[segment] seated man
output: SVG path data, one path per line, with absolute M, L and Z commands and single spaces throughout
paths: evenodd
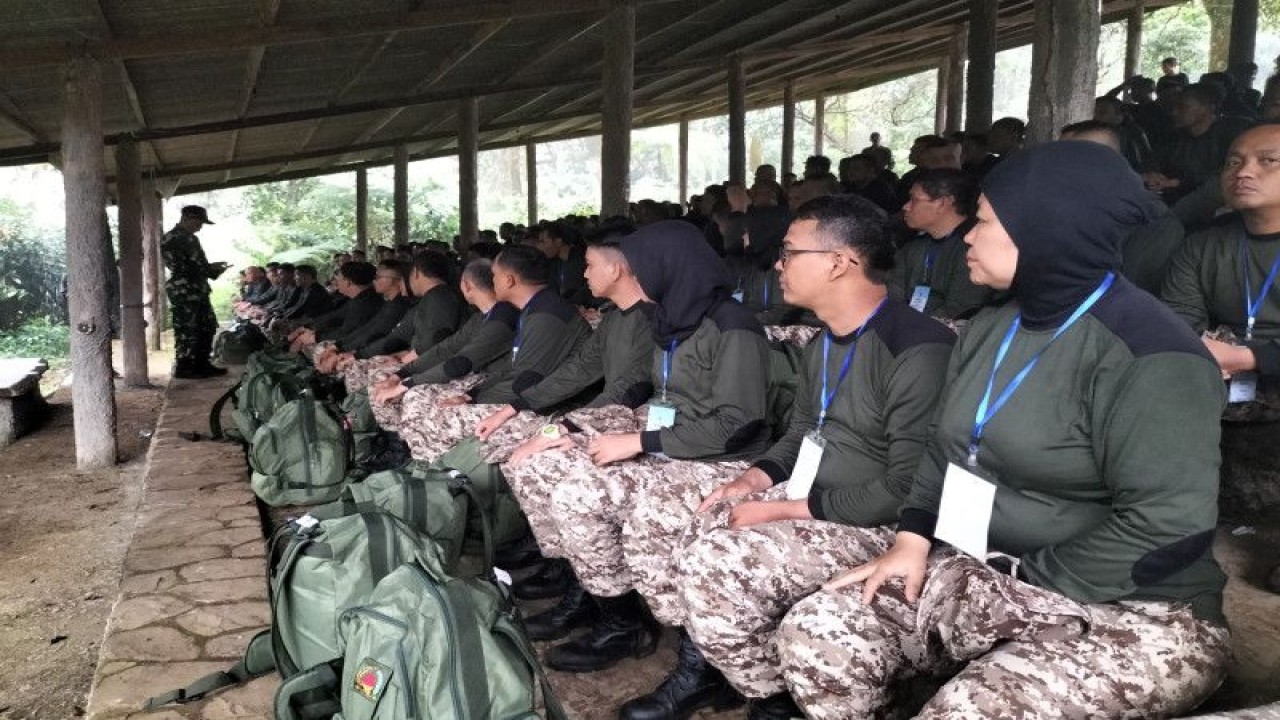
M 290 351 L 296 353 L 310 349 L 319 341 L 329 341 L 355 333 L 365 326 L 379 311 L 384 301 L 373 287 L 377 269 L 369 263 L 353 261 L 341 266 L 335 281 L 338 292 L 350 300 L 337 308 L 315 319 L 307 326 L 296 329 L 289 334 Z
M 296 267 L 291 263 L 280 263 L 277 269 L 277 276 L 276 293 L 274 298 L 260 306 L 265 317 L 277 316 L 287 307 L 293 303 L 298 294 L 298 285 L 296 275 Z
M 249 266 L 242 272 L 242 283 L 238 302 L 250 304 L 271 288 L 271 284 L 266 275 L 265 269 L 260 266 Z
M 279 317 L 292 321 L 301 322 L 324 315 L 331 307 L 331 300 L 327 291 L 318 283 L 317 270 L 314 265 L 302 264 L 296 266 L 294 273 L 297 290 L 292 302 L 281 310 Z
M 909 303 L 912 308 L 932 316 L 949 320 L 970 318 L 992 298 L 991 289 L 977 286 L 970 281 L 966 256 L 965 235 L 973 228 L 978 194 L 978 182 L 963 171 L 951 169 L 922 170 L 915 178 L 906 203 L 902 208 L 905 225 L 920 234 L 898 251 L 889 284 L 893 298 Z
M 531 241 L 551 261 L 548 273 L 549 287 L 572 305 L 584 306 L 591 303 L 591 294 L 582 276 L 585 264 L 584 251 L 578 246 L 579 234 L 572 226 L 557 221 L 546 224 Z
M 787 718 L 801 715 L 788 695 L 772 650 L 772 634 L 787 608 L 846 566 L 867 561 L 889 546 L 898 507 L 908 491 L 944 381 L 955 333 L 900 301 L 889 299 L 885 283 L 895 255 L 884 214 L 867 199 L 846 196 L 820 199 L 803 206 L 791 226 L 778 264 L 787 301 L 815 312 L 828 329 L 807 347 L 794 407 L 786 433 L 737 478 L 694 488 L 667 482 L 637 498 L 624 545 L 636 584 L 662 622 L 684 629 L 678 666 L 656 691 L 624 705 L 623 718 L 682 718 L 728 691 L 724 678 L 753 702 L 749 718 Z
M 718 257 L 691 224 L 681 221 L 661 221 L 644 227 L 622 241 L 622 251 L 648 301 L 640 307 L 649 314 L 654 344 L 650 375 L 657 394 L 647 411 L 647 428 L 642 432 L 600 434 L 583 451 L 569 438 L 548 453 L 568 449 L 581 462 L 552 489 L 551 511 L 566 555 L 576 576 L 592 597 L 599 617 L 587 634 L 552 649 L 546 659 L 555 668 L 578 673 L 602 669 L 626 657 L 651 652 L 658 639 L 635 591 L 623 554 L 623 523 L 634 502 L 656 484 L 687 482 L 684 467 L 701 463 L 671 463 L 664 460 L 734 460 L 754 456 L 767 445 L 769 434 L 766 406 L 770 352 L 763 328 L 747 308 L 731 299 L 731 283 Z
M 338 362 L 343 353 L 355 353 L 376 342 L 391 332 L 414 304 L 414 298 L 408 293 L 407 280 L 408 272 L 404 264 L 396 259 L 379 262 L 375 275 L 374 290 L 381 296 L 383 303 L 376 314 L 360 327 L 349 333 L 334 338 L 331 345 L 318 352 L 314 359 L 317 369 L 325 373 L 336 372 Z
M 437 253 L 429 252 L 419 254 L 414 258 L 408 284 L 412 295 L 418 299 L 390 333 L 360 348 L 343 352 L 336 360 L 339 371 L 355 359 L 365 359 L 381 356 L 395 356 L 395 361 L 403 364 L 416 359 L 441 341 L 456 332 L 469 314 L 466 302 L 447 282 L 452 269 L 449 259 Z

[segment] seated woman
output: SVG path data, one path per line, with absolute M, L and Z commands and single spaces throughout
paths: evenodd
M 941 412 L 901 514 L 894 546 L 882 556 L 839 577 L 792 609 L 780 629 L 777 648 L 787 683 L 809 718 L 867 718 L 885 711 L 893 680 L 916 673 L 952 675 L 919 717 L 1162 717 L 1186 712 L 1213 691 L 1223 677 L 1230 647 L 1220 599 L 1225 578 L 1212 556 L 1220 459 L 1218 418 L 1226 398 L 1220 372 L 1202 342 L 1169 309 L 1119 276 L 1120 243 L 1130 227 L 1148 218 L 1150 201 L 1122 157 L 1099 145 L 1058 141 L 1014 154 L 987 175 L 976 226 L 966 237 L 973 281 L 1012 293 L 1013 303 L 980 313 L 953 354 Z

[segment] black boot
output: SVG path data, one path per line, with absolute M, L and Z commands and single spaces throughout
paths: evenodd
M 759 700 L 752 700 L 749 705 L 748 720 L 788 720 L 805 717 L 803 711 L 798 707 L 790 693 L 784 691 Z
M 202 379 L 207 377 L 193 361 L 183 359 L 175 360 L 171 374 L 171 377 L 177 379 Z
M 213 365 L 207 358 L 201 360 L 198 364 L 198 370 L 203 373 L 205 377 L 213 377 L 224 376 L 228 374 L 228 369 Z
M 545 560 L 541 554 L 536 540 L 531 533 L 524 537 L 509 544 L 497 551 L 494 558 L 495 563 L 498 567 L 508 570 L 519 569 L 532 566 Z
M 681 630 L 677 666 L 655 690 L 625 703 L 620 710 L 619 717 L 625 720 L 685 720 L 698 710 L 708 708 L 720 711 L 740 706 L 744 699 L 728 683 L 719 670 L 713 667 L 696 647 L 686 632 Z
M 592 672 L 604 669 L 627 657 L 639 658 L 651 654 L 656 648 L 660 628 L 648 613 L 638 594 L 633 591 L 618 597 L 592 597 L 598 606 L 599 618 L 590 632 L 550 649 L 546 655 L 547 665 L 557 670 L 569 672 Z
M 515 597 L 524 600 L 534 600 L 551 598 L 560 596 L 568 590 L 573 579 L 572 570 L 567 560 L 560 559 L 551 559 L 546 561 L 541 569 L 536 573 L 527 578 L 516 583 L 512 592 Z
M 578 582 L 573 578 L 571 587 L 565 593 L 558 604 L 547 610 L 529 617 L 524 623 L 528 636 L 535 641 L 551 641 L 565 637 L 576 628 L 588 626 L 597 619 L 597 606 Z

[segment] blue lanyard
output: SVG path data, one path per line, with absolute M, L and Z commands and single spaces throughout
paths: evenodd
M 660 398 L 662 402 L 666 402 L 669 379 L 671 371 L 673 354 L 677 346 L 677 341 L 673 339 L 670 344 L 669 349 L 663 351 L 662 376 L 662 389 Z
M 771 279 L 766 272 L 764 279 L 764 283 L 763 294 L 764 298 L 763 303 L 764 308 L 768 308 L 769 306 L 771 286 Z
M 975 414 L 975 424 L 970 439 L 967 462 L 970 467 L 976 467 L 979 447 L 987 424 L 1012 396 L 1054 341 L 1076 322 L 1103 297 L 1113 284 L 1115 279 L 1114 273 L 1108 273 L 1101 284 L 1072 314 L 1058 329 L 1045 347 L 1038 351 L 1012 379 L 992 404 L 991 399 L 994 383 L 998 372 L 1020 326 L 1021 316 L 1017 316 L 1006 334 L 999 349 L 982 399 Z
M 538 296 L 542 291 L 540 291 L 532 297 L 518 316 L 516 333 L 512 349 L 512 360 L 514 361 L 520 350 L 522 344 L 523 332 L 523 327 L 526 316 Z
M 820 410 L 817 422 L 818 431 L 823 427 L 830 406 L 841 385 L 851 368 L 851 364 L 857 349 L 857 341 L 865 331 L 874 317 L 878 314 L 887 302 L 887 298 L 880 303 L 855 334 L 834 385 L 828 393 L 828 380 L 829 352 L 831 344 L 831 334 L 829 329 L 824 336 L 822 383 L 820 399 Z
M 933 249 L 932 252 L 926 252 L 924 259 L 924 283 L 926 286 L 931 285 L 933 268 L 935 264 L 938 255 L 941 249 L 940 246 Z
M 1253 337 L 1253 331 L 1256 323 L 1256 319 L 1280 269 L 1280 255 L 1274 261 L 1258 296 L 1254 299 L 1251 287 L 1247 247 L 1247 240 L 1241 236 L 1240 243 L 1240 249 L 1241 265 L 1245 288 L 1246 330 L 1246 340 L 1251 341 Z

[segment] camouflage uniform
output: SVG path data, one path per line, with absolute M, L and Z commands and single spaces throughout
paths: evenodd
M 800 325 L 765 325 L 767 339 L 771 342 L 792 344 L 800 348 L 804 348 L 818 335 L 820 328 L 814 326 Z
M 209 264 L 197 236 L 177 225 L 164 236 L 161 247 L 163 260 L 168 271 L 165 288 L 171 310 L 175 344 L 175 359 L 183 363 L 208 361 L 218 323 L 209 299 L 210 290 L 208 281 L 221 273 Z
M 392 356 L 378 356 L 373 358 L 353 360 L 341 373 L 347 392 L 352 393 L 366 390 L 373 384 L 389 376 L 402 366 Z
M 1195 618 L 1187 608 L 1166 602 L 1138 601 L 1083 605 L 1056 593 L 1026 584 L 954 551 L 936 550 L 930 558 L 926 583 L 917 605 L 908 604 L 899 581 L 884 586 L 869 607 L 860 601 L 860 584 L 833 593 L 819 592 L 796 604 L 783 620 L 775 639 L 786 684 L 810 718 L 818 720 L 872 717 L 886 710 L 893 681 L 917 674 L 954 675 L 922 709 L 919 718 L 1030 717 L 1092 717 L 1141 718 L 1177 715 L 1197 705 L 1221 683 L 1229 656 L 1228 630 Z
M 864 563 L 888 550 L 893 540 L 892 528 L 868 528 L 817 520 L 789 520 L 765 523 L 742 529 L 721 528 L 704 532 L 675 558 L 675 577 L 684 624 L 697 646 L 739 691 L 748 697 L 761 698 L 785 691 L 773 638 L 779 622 L 793 604 L 820 588 L 821 584 L 841 571 Z M 785 498 L 784 484 L 742 500 L 770 500 Z

